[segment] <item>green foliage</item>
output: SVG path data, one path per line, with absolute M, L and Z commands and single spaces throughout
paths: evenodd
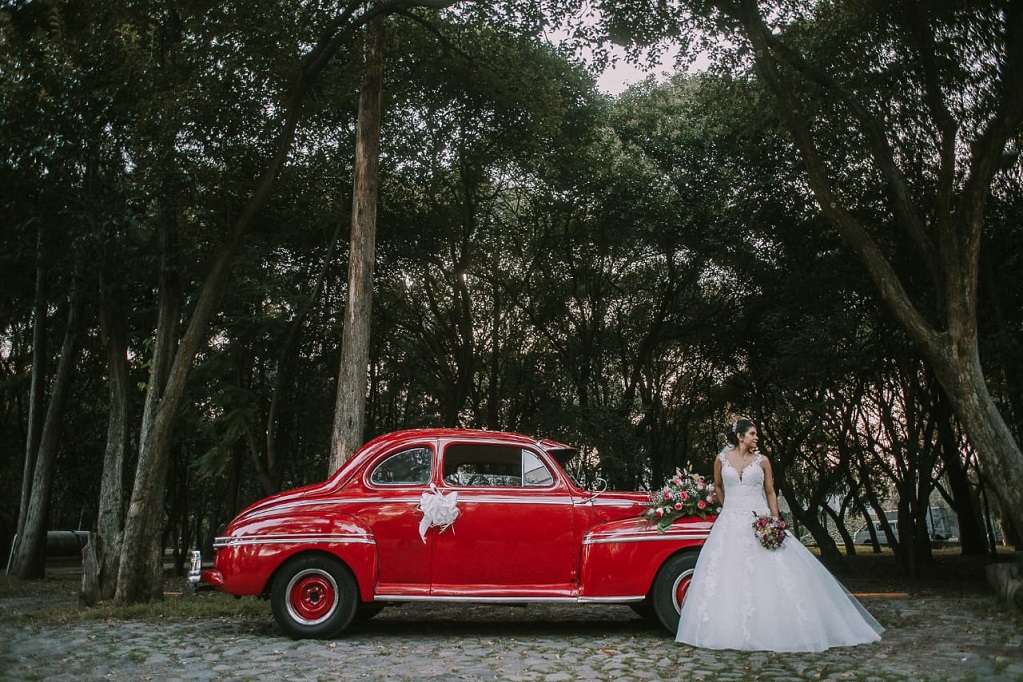
M 389 18 L 367 437 L 402 427 L 452 425 L 507 429 L 554 437 L 582 448 L 575 473 L 626 488 L 657 485 L 678 467 L 708 474 L 726 422 L 737 413 L 758 418 L 787 496 L 808 506 L 861 481 L 835 434 L 863 385 L 882 387 L 895 373 L 887 358 L 917 359 L 872 298 L 865 274 L 843 251 L 810 192 L 798 155 L 730 17 L 705 3 L 597 3 L 607 21 L 582 23 L 568 16 L 580 3 L 484 3 Z M 0 450 L 0 535 L 14 525 L 24 436 L 36 266 L 42 262 L 49 310 L 61 307 L 74 258 L 83 260 L 90 291 L 88 335 L 58 467 L 54 514 L 63 524 L 90 517 L 105 443 L 106 368 L 95 309 L 100 278 L 123 297 L 133 384 L 143 388 L 151 371 L 159 287 L 176 291 L 186 321 L 210 264 L 269 162 L 300 60 L 334 16 L 336 6 L 262 0 L 165 8 L 135 3 L 8 3 L 0 12 L 0 147 L 5 229 L 0 230 L 0 424 L 11 437 Z M 203 544 L 237 509 L 267 493 L 321 479 L 330 435 L 343 308 L 355 109 L 360 79 L 361 37 L 353 34 L 310 93 L 288 161 L 277 177 L 274 193 L 242 247 L 188 383 L 188 402 L 177 419 L 168 544 Z M 910 190 L 925 207 L 941 185 L 913 42 L 893 24 L 902 7 L 876 3 L 772 3 L 786 43 L 883 121 Z M 939 299 L 889 203 L 890 192 L 848 108 L 807 75 L 794 94 L 808 109 L 838 196 L 869 228 L 920 306 L 934 315 Z M 992 191 L 991 225 L 984 235 L 983 344 L 993 391 L 1007 408 L 1023 415 L 1018 272 L 1020 170 L 1008 160 Z M 592 75 L 540 38 L 546 26 L 568 23 L 575 41 L 607 36 L 643 49 L 666 42 L 710 50 L 718 65 L 708 73 L 642 84 L 613 99 L 596 92 Z M 991 115 L 993 57 L 1000 51 L 989 11 L 947 3 L 927 8 L 936 36 L 937 71 L 958 120 L 973 126 Z M 53 362 L 63 321 L 55 312 L 47 329 Z M 864 478 L 882 488 L 886 477 L 875 467 Z M 134 425 L 144 404 L 142 392 L 132 395 Z

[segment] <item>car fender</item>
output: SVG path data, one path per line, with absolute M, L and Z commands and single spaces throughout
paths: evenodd
M 623 519 L 597 525 L 583 535 L 581 546 L 580 599 L 593 601 L 638 600 L 647 596 L 659 568 L 668 558 L 681 551 L 699 551 L 709 534 L 714 519 L 688 517 L 677 521 L 664 532 L 658 530 L 657 525 L 640 518 Z
M 293 557 L 306 552 L 321 552 L 337 557 L 350 569 L 357 582 L 362 600 L 371 601 L 378 568 L 375 538 L 370 528 L 358 518 L 345 514 L 331 513 L 321 508 L 311 508 L 305 511 L 278 516 L 263 515 L 249 520 L 238 520 L 231 525 L 228 535 L 216 538 L 214 545 L 216 551 L 215 568 L 224 578 L 220 587 L 223 591 L 236 595 L 267 595 L 272 588 L 273 577 L 284 563 Z

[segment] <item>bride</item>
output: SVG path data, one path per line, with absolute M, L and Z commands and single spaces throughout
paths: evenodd
M 802 544 L 790 536 L 775 550 L 763 548 L 753 531 L 754 514 L 779 517 L 770 461 L 756 450 L 758 435 L 753 423 L 742 418 L 729 426 L 728 439 L 731 446 L 719 452 L 714 465 L 715 493 L 724 505 L 700 554 L 681 613 L 676 641 L 711 649 L 765 650 L 782 652 L 819 651 L 832 647 L 855 645 L 879 640 L 884 629 Z

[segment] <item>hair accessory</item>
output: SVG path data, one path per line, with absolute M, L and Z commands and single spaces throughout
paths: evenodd
M 738 420 L 737 420 L 735 421 L 734 421 L 731 427 L 731 429 L 732 433 L 738 435 Z

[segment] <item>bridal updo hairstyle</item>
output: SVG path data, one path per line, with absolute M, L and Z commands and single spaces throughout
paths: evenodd
M 738 419 L 729 424 L 728 430 L 726 434 L 727 441 L 733 446 L 738 446 L 738 436 L 746 433 L 755 426 L 752 421 L 745 419 Z

